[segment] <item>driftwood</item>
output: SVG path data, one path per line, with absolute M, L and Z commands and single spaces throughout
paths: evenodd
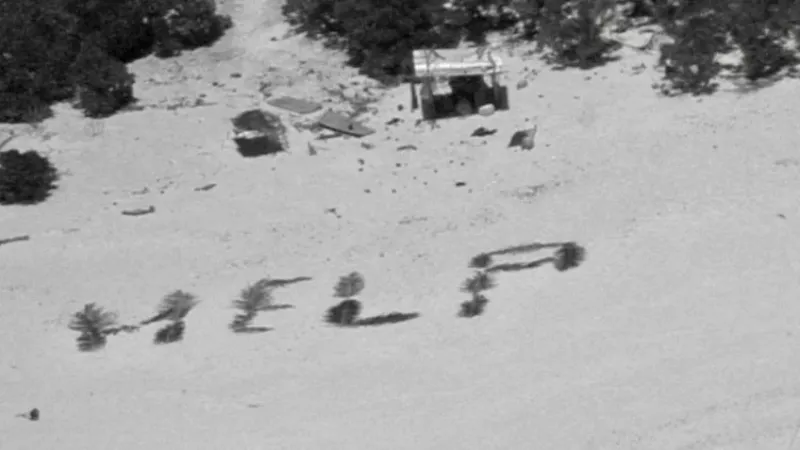
M 155 212 L 155 206 L 151 206 L 147 208 L 132 209 L 128 210 L 123 210 L 122 213 L 124 215 L 133 216 L 137 216 L 149 214 Z
M 0 239 L 0 245 L 8 244 L 10 243 L 30 240 L 30 236 L 28 235 L 21 235 L 23 236 L 18 236 L 10 238 Z

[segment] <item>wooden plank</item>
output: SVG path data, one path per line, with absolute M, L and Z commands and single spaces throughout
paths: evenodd
M 322 107 L 320 104 L 292 97 L 283 96 L 276 98 L 270 99 L 266 102 L 273 106 L 291 111 L 300 114 L 309 114 L 318 110 Z
M 318 120 L 319 125 L 330 130 L 358 137 L 362 137 L 374 133 L 375 131 L 339 113 L 329 110 Z

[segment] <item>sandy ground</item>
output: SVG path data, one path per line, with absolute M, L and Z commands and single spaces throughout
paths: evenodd
M 143 110 L 91 122 L 66 106 L 36 130 L 18 126 L 13 147 L 40 149 L 66 173 L 53 197 L 39 206 L 0 208 L 0 238 L 26 234 L 32 239 L 0 247 L 0 450 L 154 449 L 415 449 L 474 449 L 789 450 L 800 420 L 799 332 L 800 171 L 797 82 L 788 80 L 746 95 L 729 86 L 711 98 L 660 99 L 652 90 L 655 56 L 624 50 L 622 60 L 593 71 L 553 71 L 520 48 L 509 58 L 512 111 L 415 126 L 419 112 L 410 112 L 407 87 L 387 91 L 364 118 L 378 132 L 368 138 L 316 141 L 322 150 L 314 157 L 306 151 L 313 134 L 290 127 L 291 151 L 272 157 L 243 159 L 230 142 L 230 117 L 253 105 L 272 111 L 257 90 L 268 79 L 274 91 L 323 101 L 325 91 L 345 82 L 355 96 L 371 85 L 317 46 L 283 36 L 286 28 L 272 9 L 259 10 L 245 3 L 223 6 L 237 18 L 237 31 L 213 48 L 190 53 L 175 61 L 144 60 L 133 64 Z M 485 316 L 469 320 L 456 317 L 469 258 L 477 253 L 515 245 L 568 240 L 587 247 L 587 261 L 576 270 L 560 273 L 548 265 L 529 271 L 500 274 Z M 90 301 L 119 312 L 124 323 L 151 316 L 161 296 L 176 288 L 196 293 L 202 302 L 189 316 L 183 343 L 153 346 L 151 328 L 111 338 L 106 350 L 79 354 L 69 316 Z M 364 316 L 394 311 L 421 313 L 421 318 L 400 324 L 348 330 L 328 327 L 321 321 L 338 277 L 356 269 L 365 276 Z M 261 335 L 235 335 L 226 328 L 234 313 L 229 304 L 244 285 L 266 276 L 313 279 L 276 291 L 277 299 L 296 308 L 261 314 L 257 323 L 274 329 Z M 540 127 L 534 151 L 505 148 L 513 131 L 535 124 Z M 122 209 L 153 205 L 156 213 L 135 217 L 121 215 Z M 500 259 L 527 262 L 552 254 L 542 251 Z M 42 412 L 38 423 L 14 417 L 34 407 Z M 498 130 L 494 136 L 471 138 L 470 132 L 480 126 Z M 280 112 L 289 124 L 314 119 Z M 203 92 L 208 106 L 187 108 Z M 337 99 L 325 107 L 345 108 Z M 310 68 L 316 76 L 297 76 Z

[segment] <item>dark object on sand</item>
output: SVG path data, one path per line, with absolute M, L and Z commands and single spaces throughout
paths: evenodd
M 474 132 L 470 135 L 473 137 L 480 137 L 489 136 L 495 134 L 497 131 L 497 129 L 491 129 L 491 130 L 484 127 L 480 127 L 473 131 Z
M 0 245 L 8 244 L 10 243 L 24 241 L 30 240 L 30 236 L 26 235 L 21 235 L 23 236 L 17 236 L 9 238 L 0 239 Z
M 561 248 L 556 251 L 554 261 L 553 261 L 555 268 L 559 271 L 565 271 L 578 266 L 585 258 L 585 249 L 573 242 L 567 242 L 561 246 Z
M 327 310 L 325 320 L 329 323 L 340 326 L 349 326 L 354 325 L 361 311 L 361 304 L 357 300 L 351 299 L 343 301 Z
M 288 146 L 286 139 L 286 129 L 278 116 L 256 109 L 244 112 L 232 119 L 234 127 L 234 141 L 240 154 L 245 157 L 255 157 L 285 151 Z
M 136 209 L 124 210 L 122 212 L 123 215 L 134 216 L 138 216 L 143 215 L 150 214 L 155 212 L 155 207 L 151 205 L 147 208 L 140 208 Z
M 374 133 L 375 131 L 341 114 L 328 110 L 330 111 L 325 112 L 318 122 L 319 125 L 324 128 L 341 133 L 357 137 L 362 137 Z
M 267 101 L 267 103 L 273 106 L 294 112 L 300 114 L 308 114 L 321 109 L 321 104 L 316 103 L 305 100 L 292 97 L 283 96 L 283 97 L 274 98 Z

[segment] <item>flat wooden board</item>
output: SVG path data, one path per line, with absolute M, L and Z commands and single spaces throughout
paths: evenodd
M 412 54 L 415 74 L 416 77 L 423 77 L 427 76 L 440 77 L 472 75 L 486 75 L 503 72 L 503 62 L 498 50 L 488 47 L 460 49 L 436 49 L 414 50 Z
M 300 114 L 308 114 L 318 110 L 322 107 L 320 104 L 301 99 L 284 96 L 268 100 L 267 103 L 273 106 L 294 112 Z
M 324 128 L 357 137 L 362 137 L 374 133 L 374 130 L 359 123 L 341 114 L 329 110 L 319 119 L 318 124 Z

